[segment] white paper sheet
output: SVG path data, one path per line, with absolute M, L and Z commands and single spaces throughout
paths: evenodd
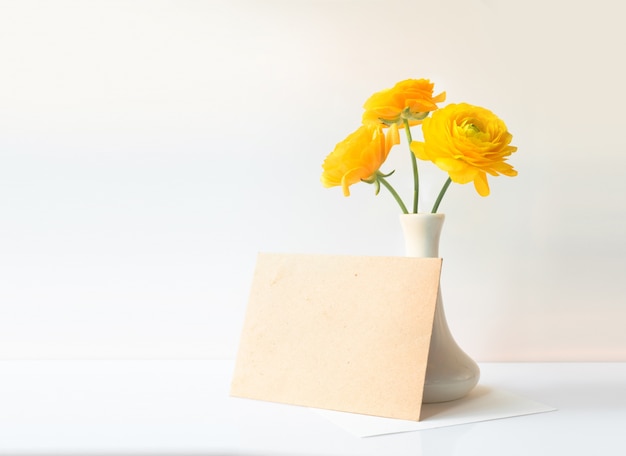
M 435 404 L 424 404 L 422 410 L 422 418 L 419 422 L 379 417 L 318 409 L 314 410 L 338 426 L 357 436 L 364 437 L 422 430 L 512 417 L 545 412 L 557 410 L 553 407 L 548 406 L 512 393 L 484 385 L 479 385 L 464 398 L 454 401 Z

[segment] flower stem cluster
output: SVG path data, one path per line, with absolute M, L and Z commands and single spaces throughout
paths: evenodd
M 406 205 L 387 179 L 393 172 L 384 175 L 380 170 L 392 147 L 399 143 L 399 130 L 404 128 L 409 146 L 414 185 L 412 212 L 418 213 L 419 190 L 420 185 L 417 159 L 430 161 L 449 174 L 430 212 L 436 213 L 445 194 L 452 182 L 463 184 L 473 182 L 476 190 L 482 197 L 490 194 L 487 175 L 495 176 L 500 175 L 514 176 L 518 174 L 505 160 L 518 149 L 510 144 L 512 137 L 503 121 L 487 109 L 463 103 L 449 105 L 440 109 L 437 104 L 446 100 L 445 91 L 433 97 L 434 84 L 425 79 L 409 79 L 398 83 L 392 88 L 375 93 L 365 103 L 361 126 L 336 146 L 323 162 L 322 184 L 326 187 L 341 186 L 346 197 L 350 195 L 349 186 L 359 182 L 364 182 L 375 185 L 375 194 L 379 193 L 381 184 L 389 191 L 404 213 L 410 213 Z M 411 127 L 421 125 L 424 141 L 413 141 Z

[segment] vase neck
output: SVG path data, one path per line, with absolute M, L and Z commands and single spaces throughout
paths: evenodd
M 445 216 L 444 214 L 425 214 L 401 214 L 400 221 L 404 235 L 405 245 L 405 255 L 408 257 L 423 257 L 421 258 L 439 257 L 439 242 Z

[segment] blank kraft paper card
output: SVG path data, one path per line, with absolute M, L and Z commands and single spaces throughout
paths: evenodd
M 442 260 L 438 258 L 425 258 L 274 254 L 258 255 L 231 388 L 231 396 L 318 408 L 417 421 L 420 417 L 424 381 Z

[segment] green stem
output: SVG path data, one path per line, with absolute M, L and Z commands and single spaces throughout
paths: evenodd
M 444 184 L 436 200 L 431 212 L 436 213 L 443 198 L 447 190 L 451 183 L 452 182 L 450 177 L 448 177 L 448 178 Z
M 411 160 L 414 179 L 414 184 L 413 207 L 413 214 L 418 212 L 419 186 L 419 175 L 418 171 L 417 160 L 414 154 L 410 149 L 410 145 L 412 141 L 412 137 L 408 120 L 404 118 L 404 125 L 408 142 Z
M 405 205 L 399 195 L 396 191 L 383 176 L 379 173 L 378 173 L 376 177 L 379 182 L 386 188 L 387 188 L 401 208 L 401 209 L 404 214 L 408 214 L 408 211 Z

